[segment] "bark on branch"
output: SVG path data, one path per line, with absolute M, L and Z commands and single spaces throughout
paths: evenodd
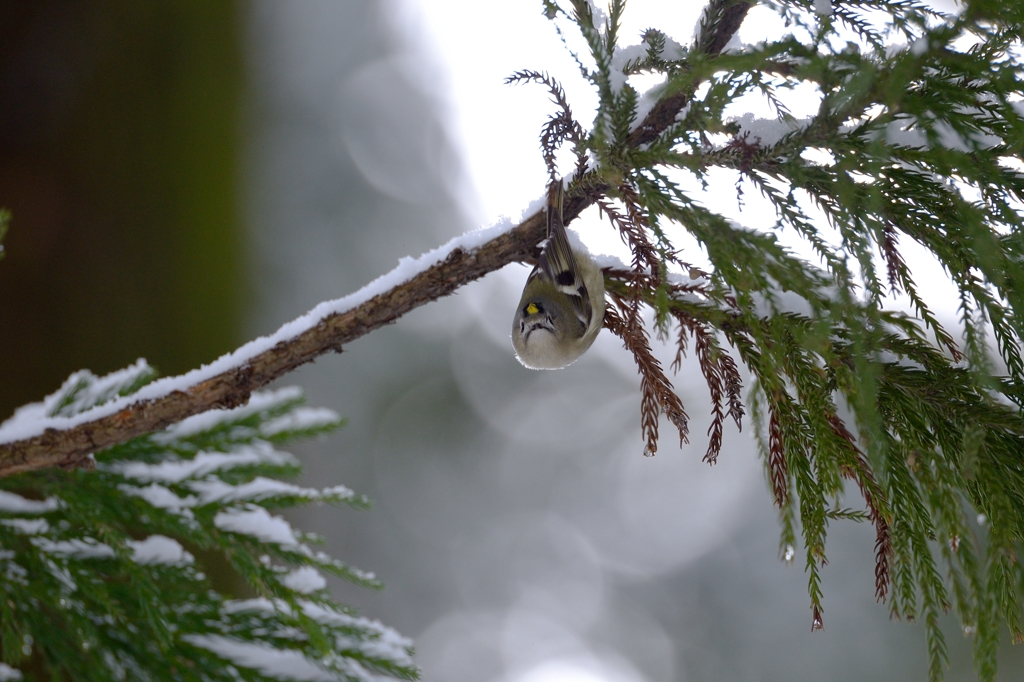
M 458 288 L 512 262 L 532 260 L 536 246 L 545 236 L 544 213 L 537 213 L 513 229 L 471 251 L 456 248 L 443 259 L 407 281 L 348 311 L 327 316 L 313 328 L 281 342 L 246 362 L 183 390 L 175 391 L 158 398 L 136 402 L 120 411 L 66 430 L 50 429 L 36 437 L 0 445 L 0 476 L 54 466 L 71 467 L 80 465 L 90 454 L 140 435 L 158 430 L 192 415 L 214 408 L 235 407 L 246 403 L 251 393 L 327 352 L 341 352 L 343 346 L 397 319 L 420 305 L 451 294 Z
M 421 305 L 453 293 L 456 289 L 512 262 L 533 261 L 537 244 L 545 237 L 544 211 L 534 214 L 512 229 L 473 250 L 454 249 L 446 257 L 407 281 L 347 311 L 326 316 L 315 327 L 283 341 L 243 363 L 182 390 L 133 403 L 122 410 L 67 429 L 50 429 L 37 436 L 0 444 L 0 477 L 52 467 L 71 468 L 90 464 L 89 455 L 103 449 L 161 429 L 203 411 L 246 404 L 251 393 L 329 351 L 342 352 L 343 346 L 395 320 Z M 717 17 L 700 43 L 708 54 L 718 54 L 739 27 L 753 0 L 712 0 L 705 13 Z M 677 92 L 661 100 L 628 139 L 632 147 L 651 141 L 672 125 L 678 112 L 689 102 L 692 92 Z M 573 220 L 599 197 L 593 193 L 567 198 L 564 209 L 566 222 Z

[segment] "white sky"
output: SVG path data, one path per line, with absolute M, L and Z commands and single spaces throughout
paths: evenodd
M 592 119 L 597 100 L 590 86 L 585 82 L 555 32 L 553 24 L 542 16 L 540 0 L 523 0 L 505 3 L 482 3 L 472 0 L 406 0 L 403 28 L 415 40 L 425 40 L 439 58 L 453 106 L 454 137 L 470 170 L 477 194 L 477 215 L 483 223 L 491 223 L 500 215 L 516 217 L 522 209 L 543 192 L 546 176 L 538 144 L 539 127 L 554 110 L 542 85 L 505 86 L 502 81 L 514 72 L 522 69 L 545 70 L 563 84 L 578 119 L 586 126 Z M 701 3 L 631 0 L 623 33 L 628 43 L 638 43 L 641 30 L 655 24 L 685 41 L 690 35 Z M 496 160 L 494 139 L 498 138 L 500 151 Z

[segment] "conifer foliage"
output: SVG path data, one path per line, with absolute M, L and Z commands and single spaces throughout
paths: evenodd
M 953 610 L 973 643 L 979 679 L 995 680 L 997 646 L 1003 633 L 1024 641 L 1024 231 L 1022 2 L 966 0 L 956 13 L 945 14 L 922 0 L 709 0 L 688 45 L 653 26 L 628 45 L 620 30 L 625 1 L 545 0 L 541 4 L 599 97 L 593 124 L 581 123 L 557 80 L 537 70 L 515 73 L 509 82 L 539 83 L 550 91 L 556 111 L 540 133 L 550 182 L 565 182 L 566 222 L 595 205 L 631 250 L 631 263 L 605 271 L 609 303 L 604 324 L 636 359 L 641 379 L 641 423 L 646 455 L 657 453 L 662 414 L 686 442 L 693 406 L 684 406 L 651 346 L 652 335 L 675 344 L 675 369 L 692 349 L 709 390 L 711 420 L 706 462 L 727 456 L 725 427 L 750 415 L 782 526 L 780 555 L 791 561 L 802 548 L 813 631 L 825 625 L 821 577 L 830 522 L 866 522 L 874 528 L 875 593 L 893 617 L 925 623 L 931 680 L 940 680 L 948 663 L 941 614 Z M 317 435 L 340 425 L 334 413 L 302 407 L 298 391 L 255 392 L 245 407 L 203 412 L 166 429 L 96 452 L 94 468 L 44 468 L 0 479 L 0 680 L 20 678 L 18 667 L 61 679 L 251 680 L 280 677 L 352 680 L 415 677 L 407 639 L 330 601 L 321 571 L 373 588 L 374 579 L 311 548 L 315 539 L 297 532 L 269 510 L 317 501 L 363 507 L 366 501 L 346 489 L 309 490 L 270 478 L 297 473 L 295 460 L 275 448 L 289 438 Z M 283 340 L 217 378 L 239 388 L 235 399 L 304 362 L 528 253 L 543 222 L 537 216 L 485 243 L 469 240 L 417 274 L 303 330 L 310 337 L 342 317 L 347 335 L 321 344 Z M 14 421 L 76 415 L 137 390 L 153 376 L 141 363 L 104 378 L 78 373 L 46 401 L 20 409 Z M 768 231 L 742 226 L 703 203 L 694 188 L 715 182 L 721 168 L 731 172 L 736 193 L 758 193 L 774 206 L 776 222 Z M 929 293 L 906 257 L 910 243 L 930 252 L 958 291 L 959 320 L 943 322 L 929 307 Z M 235 600 L 212 590 L 190 551 L 221 552 L 257 596 Z M 754 45 L 742 45 L 736 33 L 755 8 L 784 18 L 785 33 Z M 787 92 L 816 92 L 817 110 L 800 119 L 787 108 Z M 683 229 L 698 242 L 708 266 L 696 267 L 671 239 Z M 775 112 L 763 121 L 743 111 L 753 95 Z M 663 83 L 640 93 L 635 75 L 661 75 Z M 571 168 L 559 169 L 558 151 L 568 145 L 575 157 Z M 95 445 L 85 419 L 74 435 Z M 9 459 L 35 450 L 4 445 Z M 134 418 L 129 407 L 101 423 Z
M 303 488 L 276 479 L 298 473 L 296 459 L 276 447 L 286 441 L 327 433 L 342 424 L 333 411 L 304 407 L 301 391 L 288 388 L 254 394 L 246 407 L 202 413 L 160 432 L 139 437 L 97 455 L 94 468 L 50 469 L 0 480 L 0 637 L 2 641 L 0 680 L 23 679 L 22 668 L 33 679 L 115 680 L 239 680 L 290 679 L 366 681 L 418 676 L 411 660 L 411 642 L 381 624 L 358 616 L 329 599 L 323 572 L 375 589 L 376 579 L 313 548 L 318 538 L 298 532 L 270 510 L 315 502 L 366 508 L 366 500 L 342 486 L 321 490 Z M 74 415 L 139 389 L 156 376 L 143 360 L 129 368 L 101 378 L 79 371 L 43 402 L 22 407 L 12 419 Z M 189 549 L 222 555 L 255 596 L 247 599 L 230 598 L 214 590 Z
M 540 138 L 551 175 L 556 147 L 570 143 L 577 159 L 567 181 L 566 200 L 599 207 L 634 255 L 630 270 L 606 270 L 610 302 L 606 325 L 635 357 L 641 377 L 641 421 L 648 455 L 657 452 L 657 414 L 666 414 L 686 440 L 687 414 L 650 349 L 642 312 L 653 311 L 654 331 L 676 340 L 680 358 L 691 338 L 711 396 L 709 464 L 721 455 L 726 415 L 739 426 L 744 413 L 739 366 L 750 376 L 748 400 L 782 528 L 781 554 L 789 561 L 802 543 L 814 631 L 825 623 L 819 572 L 827 562 L 826 533 L 830 521 L 854 520 L 875 526 L 875 594 L 896 618 L 925 622 L 931 679 L 941 679 L 948 658 L 939 616 L 954 609 L 973 642 L 979 678 L 995 679 L 997 645 L 1004 623 L 1015 641 L 1023 640 L 1024 560 L 1024 358 L 1024 270 L 1021 43 L 1024 4 L 970 0 L 949 16 L 919 0 L 767 0 L 759 5 L 784 17 L 786 33 L 755 45 L 742 45 L 735 33 L 755 4 L 752 0 L 710 0 L 690 45 L 684 46 L 656 27 L 643 32 L 638 45 L 625 46 L 619 29 L 626 2 L 611 0 L 605 9 L 585 0 L 544 1 L 545 11 L 570 47 L 577 33 L 587 48 L 573 53 L 580 70 L 600 96 L 592 127 L 577 122 L 557 82 L 542 73 L 521 72 L 510 80 L 544 82 L 557 109 Z M 701 203 L 690 188 L 711 183 L 714 169 L 733 170 L 737 191 L 758 192 L 775 206 L 774 230 L 749 230 Z M 900 249 L 912 241 L 930 251 L 959 291 L 959 321 L 948 329 L 936 316 Z M 669 225 L 697 238 L 711 271 L 695 269 L 669 239 Z M 816 91 L 818 111 L 799 120 L 787 109 L 785 93 L 797 87 Z M 742 98 L 758 94 L 775 112 L 767 121 L 744 115 Z M 662 74 L 664 83 L 642 94 L 630 84 L 630 76 Z M 806 256 L 782 245 L 781 234 L 798 236 Z M 864 511 L 844 508 L 849 495 L 860 495 Z

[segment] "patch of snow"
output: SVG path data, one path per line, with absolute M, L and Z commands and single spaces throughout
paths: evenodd
M 354 491 L 343 485 L 338 485 L 326 488 L 319 491 L 320 497 L 335 497 L 348 499 L 349 498 L 356 497 Z
M 622 269 L 629 270 L 630 266 L 625 263 L 617 256 L 605 254 L 590 254 L 592 259 L 599 268 L 603 268 Z M 571 230 L 567 230 L 568 234 L 572 235 L 574 234 Z M 574 250 L 577 249 L 574 242 Z M 573 241 L 571 236 L 569 241 Z
M 671 37 L 663 33 L 665 44 L 661 58 L 667 61 L 676 61 L 684 58 L 687 53 L 687 49 Z M 648 46 L 646 38 L 637 46 L 626 46 L 617 51 L 616 57 L 619 58 L 619 52 L 629 55 L 630 60 L 646 57 Z M 622 64 L 624 65 L 626 60 L 622 58 Z
M 286 587 L 302 594 L 308 594 L 326 588 L 326 580 L 316 569 L 310 566 L 302 566 L 288 573 L 285 577 L 281 579 L 281 583 Z
M 413 641 L 377 621 L 342 613 L 311 602 L 302 602 L 302 610 L 305 615 L 324 625 L 349 628 L 356 627 L 374 634 L 374 638 L 357 641 L 351 638 L 338 638 L 339 648 L 348 648 L 357 650 L 369 656 L 391 660 L 401 665 L 412 665 L 412 660 L 407 651 L 413 646 Z
M 62 585 L 67 594 L 77 590 L 77 585 L 70 573 L 66 568 L 59 566 L 49 558 L 46 562 L 48 570 Z
M 801 129 L 810 123 L 811 118 L 787 120 L 757 118 L 751 113 L 747 113 L 739 117 L 729 119 L 738 124 L 740 128 L 739 138 L 743 138 L 746 133 L 748 142 L 758 142 L 766 147 L 776 144 L 785 136 Z
M 174 539 L 161 535 L 153 535 L 141 541 L 130 541 L 126 543 L 133 551 L 133 559 L 136 563 L 144 565 L 163 564 L 173 565 L 192 564 L 195 558 L 188 552 Z
M 6 560 L 3 564 L 4 575 L 7 580 L 22 585 L 28 585 L 27 578 L 28 572 L 25 568 L 5 557 Z
M 31 427 L 42 420 L 73 418 L 73 414 L 68 417 L 57 417 L 52 415 L 57 411 L 77 413 L 91 405 L 107 402 L 124 386 L 131 383 L 138 375 L 152 371 L 144 359 L 139 358 L 133 365 L 98 378 L 86 369 L 74 373 L 53 393 L 47 396 L 41 401 L 25 405 L 17 409 L 14 414 L 0 425 L 0 434 Z M 70 404 L 61 407 L 60 404 L 70 390 L 78 384 L 85 384 Z
M 613 61 L 613 63 L 609 65 L 609 85 L 613 94 L 617 96 L 622 92 L 627 82 L 627 76 L 620 68 L 616 68 Z
M 929 143 L 927 135 L 916 118 L 908 116 L 902 116 L 891 121 L 884 130 L 885 139 L 889 144 L 915 148 L 929 148 Z M 967 152 L 972 151 L 975 146 L 990 147 L 1000 144 L 1000 140 L 995 136 L 975 133 L 967 140 L 947 123 L 943 121 L 936 121 L 933 126 L 938 138 L 938 142 L 941 147 L 953 150 Z
M 265 509 L 256 505 L 248 504 L 244 509 L 234 508 L 219 512 L 214 518 L 214 525 L 222 530 L 235 533 L 248 535 L 264 542 L 268 542 L 284 546 L 294 546 L 299 544 L 290 525 L 284 518 L 273 516 Z
M 856 184 L 873 184 L 877 179 L 873 176 L 857 171 L 850 170 L 845 172 Z
M 639 44 L 616 47 L 614 54 L 611 60 L 611 69 L 617 71 L 622 74 L 626 66 L 631 62 L 641 61 L 645 59 L 647 55 L 647 46 L 644 42 Z
M 347 637 L 337 637 L 339 648 L 359 651 L 366 655 L 390 660 L 400 665 L 412 665 L 413 662 L 407 651 L 413 647 L 413 641 L 378 621 L 351 615 L 304 600 L 299 602 L 302 614 L 327 627 L 361 630 L 369 635 L 369 639 L 358 639 Z M 292 607 L 283 600 L 270 600 L 265 597 L 243 600 L 226 601 L 221 610 L 226 614 L 257 612 L 269 615 L 279 612 L 289 616 L 295 616 Z
M 179 512 L 194 506 L 198 503 L 198 499 L 191 495 L 184 498 L 180 497 L 172 491 L 164 486 L 153 483 L 145 487 L 139 487 L 120 484 L 119 489 L 126 494 L 140 497 L 156 508 Z
M 200 648 L 206 649 L 238 666 L 257 670 L 263 674 L 277 679 L 316 682 L 330 682 L 336 679 L 334 675 L 316 665 L 303 655 L 300 651 L 274 648 L 268 645 L 242 641 L 219 635 L 201 635 L 189 634 L 181 637 L 182 640 Z
M 0 682 L 8 682 L 22 679 L 22 675 L 21 671 L 1 662 L 0 663 Z
M 290 607 L 282 600 L 278 600 L 276 604 L 267 598 L 263 597 L 239 600 L 231 600 L 225 601 L 222 607 L 222 612 L 228 615 L 253 611 L 264 613 L 273 613 L 279 609 L 286 613 L 290 613 Z M 269 557 L 267 559 L 269 563 Z
M 721 54 L 735 54 L 742 53 L 747 47 L 740 37 L 738 31 L 731 36 L 731 37 L 721 51 Z
M 44 552 L 77 559 L 102 559 L 111 558 L 115 556 L 112 548 L 91 538 L 76 539 L 61 541 L 54 541 L 44 538 L 31 538 L 32 543 Z
M 283 432 L 314 429 L 337 423 L 341 417 L 335 412 L 326 408 L 314 408 L 302 407 L 280 417 L 264 422 L 260 427 L 259 432 L 262 437 L 269 438 Z
M 294 496 L 313 500 L 321 498 L 323 494 L 319 490 L 306 488 L 264 477 L 258 477 L 250 482 L 238 485 L 231 485 L 216 479 L 192 482 L 189 487 L 199 495 L 199 504 L 204 505 L 214 502 L 231 502 L 243 500 L 261 500 L 273 497 Z M 352 491 L 342 485 L 328 490 L 328 494 L 350 497 L 353 495 Z
M 365 655 L 390 660 L 400 665 L 412 665 L 413 662 L 407 651 L 412 648 L 413 642 L 393 629 L 377 621 L 351 615 L 307 601 L 300 601 L 300 606 L 304 615 L 327 627 L 363 630 L 369 635 L 369 639 L 358 639 L 350 637 L 337 637 L 337 648 L 358 651 Z M 235 600 L 225 603 L 221 610 L 227 614 L 241 613 L 253 611 L 269 614 L 279 612 L 290 616 L 294 615 L 291 607 L 282 600 L 270 600 L 263 597 L 245 600 Z
M 320 303 L 305 314 L 281 326 L 276 332 L 256 339 L 209 363 L 182 375 L 162 378 L 148 384 L 132 395 L 121 397 L 68 417 L 46 417 L 45 403 L 36 403 L 19 408 L 15 415 L 0 425 L 0 443 L 7 443 L 39 436 L 48 429 L 65 430 L 118 412 L 136 403 L 161 398 L 175 391 L 186 392 L 197 384 L 223 373 L 246 364 L 251 359 L 281 343 L 313 329 L 327 317 L 347 312 L 377 296 L 405 283 L 446 258 L 456 249 L 471 252 L 516 227 L 511 221 L 505 219 L 488 228 L 467 232 L 416 258 L 406 257 L 400 258 L 397 266 L 349 295 Z M 529 210 L 536 210 L 534 201 Z
M 191 459 L 170 460 L 155 464 L 133 461 L 118 461 L 103 465 L 98 468 L 140 481 L 157 481 L 173 484 L 192 478 L 202 477 L 214 472 L 244 466 L 263 464 L 287 465 L 295 463 L 295 459 L 289 454 L 276 451 L 268 443 L 256 442 L 251 444 L 243 445 L 228 453 L 214 453 L 200 452 Z
M 30 535 L 36 535 L 44 533 L 49 530 L 49 523 L 44 519 L 17 519 L 8 519 L 0 520 L 2 524 L 13 528 L 20 533 Z
M 665 82 L 663 78 L 662 81 L 642 91 L 638 98 L 636 106 L 636 116 L 631 130 L 637 129 L 644 121 L 664 93 L 664 88 Z
M 39 514 L 53 511 L 59 508 L 61 503 L 58 499 L 52 497 L 43 501 L 31 500 L 20 495 L 6 491 L 0 491 L 0 512 L 20 514 Z
M 132 385 L 142 376 L 156 374 L 143 357 L 139 358 L 134 364 L 101 377 L 97 377 L 88 370 L 83 370 L 74 373 L 67 379 L 59 390 L 49 397 L 56 400 L 47 414 L 54 415 L 58 414 L 69 416 L 116 398 L 119 392 Z M 69 403 L 61 405 L 56 404 L 65 401 L 66 397 L 73 397 Z
M 834 165 L 836 161 L 834 154 L 829 150 L 825 148 L 815 147 L 807 147 L 800 153 L 800 157 L 812 164 L 819 166 L 828 167 Z
M 153 441 L 165 445 L 213 430 L 222 424 L 240 421 L 283 403 L 302 399 L 302 389 L 298 387 L 285 387 L 275 390 L 253 392 L 245 405 L 230 409 L 213 409 L 191 416 L 153 436 Z

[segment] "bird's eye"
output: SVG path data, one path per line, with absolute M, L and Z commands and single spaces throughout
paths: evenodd
M 535 302 L 531 302 L 524 307 L 523 311 L 524 315 L 533 315 L 542 312 L 543 308 L 539 304 Z

